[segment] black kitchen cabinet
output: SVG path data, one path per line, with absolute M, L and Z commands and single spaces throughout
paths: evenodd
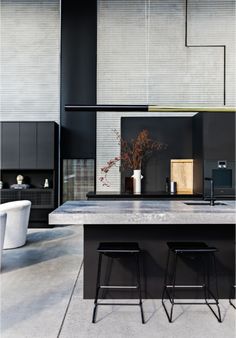
M 204 113 L 203 118 L 203 131 L 204 153 L 204 159 L 211 160 L 235 160 L 235 113 Z
M 57 156 L 57 125 L 53 122 L 2 122 L 1 125 L 2 130 L 1 143 L 2 156 L 1 169 L 54 169 Z
M 55 129 L 56 127 L 54 123 L 42 122 L 38 122 L 37 125 L 37 168 L 40 169 L 54 169 L 54 165 L 55 151 L 54 152 L 55 144 L 55 135 L 56 131 Z
M 203 160 L 213 160 L 217 161 L 220 160 L 235 161 L 235 113 L 209 113 L 199 113 L 193 117 L 193 152 L 196 158 L 200 158 Z
M 35 169 L 37 168 L 36 161 L 37 154 L 36 147 L 36 135 L 37 137 L 36 128 L 36 123 L 34 122 L 21 122 L 23 123 L 19 123 L 19 166 L 20 169 Z
M 1 122 L 1 145 L 2 159 L 1 164 L 0 179 L 3 183 L 3 188 L 0 195 L 0 203 L 4 203 L 12 201 L 26 199 L 32 202 L 29 224 L 29 227 L 48 227 L 48 214 L 58 206 L 58 125 L 54 122 Z M 23 182 L 30 187 L 26 189 L 17 189 L 11 188 L 13 184 L 16 184 L 16 178 L 20 173 L 24 178 Z M 47 178 L 50 186 L 45 190 L 44 183 Z
M 1 161 L 1 169 L 18 169 L 19 167 L 19 123 L 17 122 L 2 122 L 1 125 L 1 152 L 2 156 Z
M 210 187 L 209 182 L 205 181 L 203 177 L 214 177 L 215 173 L 222 175 L 222 180 L 225 171 L 220 168 L 219 163 L 224 163 L 225 167 L 224 169 L 229 169 L 232 173 L 232 183 L 221 187 L 219 187 L 215 181 L 215 194 L 221 197 L 227 196 L 229 197 L 235 195 L 235 185 L 234 181 L 235 163 L 235 113 L 211 113 L 206 112 L 197 114 L 193 118 L 193 156 L 195 165 L 194 168 L 194 192 L 197 193 L 204 192 L 205 197 L 210 195 Z

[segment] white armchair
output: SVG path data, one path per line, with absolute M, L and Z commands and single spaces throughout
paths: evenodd
M 2 260 L 2 255 L 3 247 L 5 232 L 6 224 L 7 214 L 3 212 L 0 212 L 0 268 L 1 270 Z
M 24 245 L 26 241 L 27 230 L 29 221 L 30 210 L 31 206 L 31 202 L 26 200 L 17 201 L 5 203 L 0 205 L 0 212 L 5 212 L 7 215 L 6 227 L 4 243 L 3 249 L 9 249 L 16 248 Z

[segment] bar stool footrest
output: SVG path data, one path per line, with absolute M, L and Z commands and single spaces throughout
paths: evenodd
M 113 305 L 111 306 L 115 305 L 120 306 L 118 305 L 124 306 L 122 305 L 130 306 L 128 305 L 133 306 L 139 306 L 143 303 L 139 304 L 141 303 L 113 303 L 107 302 L 109 303 L 98 303 L 96 304 L 97 306 L 100 305 L 98 306 L 103 305 Z
M 103 285 L 98 288 L 103 289 L 136 289 L 138 288 L 137 284 L 136 286 L 123 286 L 119 285 L 121 286 L 105 285 Z

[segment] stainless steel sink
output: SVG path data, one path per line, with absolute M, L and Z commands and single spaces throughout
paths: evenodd
M 184 204 L 189 205 L 194 205 L 192 206 L 197 205 L 210 206 L 210 203 L 208 202 L 184 202 Z M 215 201 L 214 206 L 223 205 L 227 205 L 226 203 L 220 202 L 216 202 Z

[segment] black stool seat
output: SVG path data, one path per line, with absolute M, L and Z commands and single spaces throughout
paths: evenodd
M 167 242 L 167 245 L 172 252 L 177 253 L 185 252 L 188 253 L 205 253 L 216 252 L 217 250 L 217 248 L 213 247 L 209 247 L 206 243 L 202 242 Z
M 132 242 L 103 242 L 105 243 L 100 243 L 97 249 L 98 252 L 107 253 L 105 252 L 126 253 L 130 253 L 134 252 L 136 253 L 140 252 L 140 249 L 138 243 Z

